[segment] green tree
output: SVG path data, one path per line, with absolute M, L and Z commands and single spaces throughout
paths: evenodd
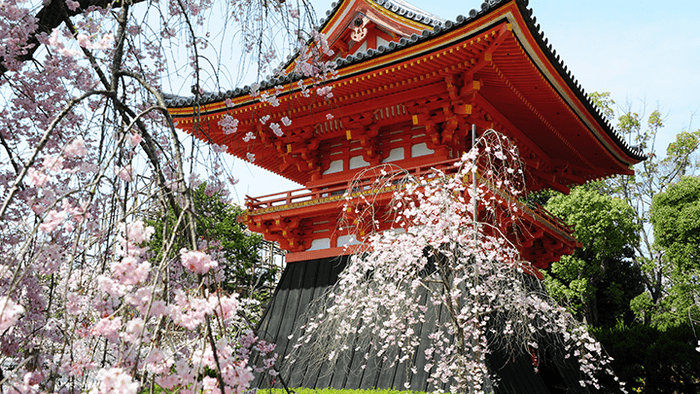
M 674 273 L 673 265 L 656 243 L 650 219 L 650 210 L 654 196 L 665 191 L 685 175 L 695 175 L 700 169 L 700 161 L 695 157 L 700 145 L 700 130 L 692 131 L 683 131 L 677 134 L 675 140 L 669 144 L 663 156 L 656 145 L 658 135 L 663 126 L 663 119 L 659 110 L 655 110 L 647 117 L 633 110 L 628 103 L 619 111 L 616 119 L 613 107 L 617 104 L 611 98 L 609 93 L 593 93 L 591 97 L 613 123 L 617 120 L 617 129 L 647 154 L 647 159 L 634 167 L 635 175 L 615 177 L 599 184 L 602 192 L 622 199 L 634 209 L 636 222 L 639 227 L 640 242 L 636 247 L 632 260 L 633 264 L 641 269 L 645 291 L 630 303 L 639 318 L 646 324 L 652 324 L 655 314 L 660 311 L 667 298 L 677 297 L 677 292 L 670 287 Z
M 627 276 L 628 281 L 642 283 L 645 290 L 628 303 L 637 318 L 634 322 L 622 321 L 613 326 L 594 327 L 591 331 L 601 342 L 614 360 L 612 367 L 633 391 L 655 393 L 697 392 L 700 373 L 699 353 L 695 349 L 698 343 L 696 331 L 692 323 L 696 304 L 698 271 L 692 272 L 694 254 L 688 251 L 692 244 L 692 228 L 700 219 L 693 219 L 693 209 L 698 207 L 697 197 L 693 204 L 691 186 L 684 176 L 695 175 L 700 169 L 700 163 L 696 158 L 700 140 L 700 130 L 679 132 L 664 152 L 656 146 L 657 138 L 664 125 L 660 112 L 656 110 L 647 117 L 627 105 L 615 112 L 616 103 L 608 93 L 596 93 L 591 96 L 608 118 L 617 125 L 617 130 L 627 136 L 632 144 L 639 146 L 647 155 L 647 159 L 635 167 L 634 176 L 621 176 L 586 186 L 623 201 L 633 209 L 632 221 L 637 225 L 639 240 L 630 259 L 625 259 L 642 277 Z M 660 209 L 661 201 L 674 208 L 670 210 Z
M 260 253 L 265 242 L 261 235 L 248 232 L 246 225 L 238 219 L 246 212 L 242 207 L 226 202 L 226 193 L 214 190 L 204 182 L 193 192 L 194 209 L 196 214 L 200 248 L 215 256 L 224 276 L 223 290 L 230 293 L 239 293 L 242 297 L 256 299 L 264 303 L 269 299 L 276 283 L 277 267 L 263 262 Z M 152 240 L 152 249 L 161 252 L 163 243 L 163 229 L 167 227 L 172 228 L 177 224 L 177 219 L 172 214 L 162 220 L 149 222 L 156 228 L 156 235 Z M 169 249 L 174 256 L 180 249 L 176 239 L 175 245 Z
M 563 256 L 560 261 L 552 263 L 551 268 L 545 275 L 545 282 L 552 296 L 568 305 L 575 314 L 584 318 L 588 325 L 614 325 L 619 318 L 629 321 L 634 317 L 630 314 L 629 301 L 644 290 L 640 285 L 641 275 L 632 263 L 631 258 L 639 241 L 639 227 L 635 220 L 635 212 L 625 201 L 601 193 L 589 186 L 581 186 L 573 189 L 570 195 L 557 195 L 549 199 L 545 208 L 569 224 L 575 226 L 575 236 L 584 245 L 571 256 Z
M 603 328 L 592 328 L 592 332 L 613 359 L 611 366 L 621 381 L 626 381 L 628 392 L 653 393 L 696 393 L 700 391 L 700 353 L 695 348 L 695 333 L 690 325 L 681 325 L 664 329 L 642 324 L 626 325 L 621 323 L 613 327 Z
M 655 240 L 655 247 L 660 251 L 671 270 L 669 296 L 657 319 L 667 324 L 679 324 L 687 319 L 691 324 L 700 321 L 700 178 L 691 176 L 685 176 L 678 182 L 672 185 L 665 191 L 654 196 L 650 212 L 650 220 L 653 225 Z

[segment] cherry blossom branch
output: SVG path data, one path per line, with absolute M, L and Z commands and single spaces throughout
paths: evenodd
M 98 75 L 100 80 L 105 87 L 113 91 L 115 89 L 114 82 L 119 75 L 127 75 L 137 80 L 153 94 L 157 97 L 160 107 L 159 109 L 165 116 L 172 134 L 176 136 L 174 125 L 172 119 L 167 111 L 161 94 L 148 84 L 142 76 L 135 73 L 116 69 L 112 79 L 114 83 L 110 83 L 98 65 L 96 60 L 92 54 L 87 48 L 81 47 L 82 51 L 89 60 L 93 69 Z M 142 145 L 147 154 L 156 173 L 162 190 L 165 190 L 165 179 L 160 168 L 160 165 L 155 154 L 154 142 L 150 134 L 141 120 L 141 116 L 136 116 L 131 109 L 115 98 L 114 99 L 117 109 L 121 112 L 123 117 L 133 119 L 139 127 L 139 131 L 144 138 Z M 112 63 L 113 67 L 120 64 L 120 60 L 125 37 L 126 14 L 129 9 L 123 8 L 120 19 L 120 30 L 118 34 L 118 49 L 114 54 Z M 65 22 L 70 31 L 75 35 L 77 31 L 68 17 L 68 14 L 64 8 Z M 170 205 L 177 214 L 179 207 L 175 202 L 171 194 L 166 193 L 166 197 L 169 201 Z
M 111 67 L 112 73 L 110 87 L 109 91 L 117 92 L 118 77 L 118 73 L 121 69 L 124 46 L 126 38 L 126 26 L 128 21 L 129 3 L 125 3 L 121 9 L 117 19 L 118 25 L 118 32 L 116 37 L 116 41 Z
M 110 89 L 110 84 L 106 76 L 102 70 L 99 66 L 97 61 L 92 53 L 89 49 L 79 45 L 81 50 L 88 60 L 92 68 L 96 73 L 100 81 L 106 89 Z M 66 11 L 65 7 L 62 8 L 64 17 L 63 19 L 66 26 L 73 35 L 77 42 L 78 31 L 70 19 L 69 15 Z
M 0 142 L 7 152 L 10 159 L 10 161 L 14 169 L 16 174 L 19 175 L 20 171 L 20 165 L 15 162 L 15 158 L 13 153 L 6 141 L 1 132 L 0 133 Z
M 42 9 L 34 16 L 38 28 L 30 34 L 26 41 L 24 53 L 18 55 L 12 60 L 16 62 L 24 62 L 32 59 L 35 52 L 40 48 L 41 44 L 38 38 L 41 34 L 49 34 L 54 29 L 60 26 L 64 19 L 61 15 L 65 14 L 69 17 L 78 15 L 93 7 L 105 8 L 109 7 L 114 8 L 119 8 L 123 1 L 99 0 L 77 0 L 78 6 L 74 9 L 66 9 L 65 0 L 53 0 L 43 5 Z M 4 75 L 8 70 L 5 64 L 6 59 L 0 56 L 0 76 Z M 139 3 L 145 0 L 130 0 L 131 4 Z M 28 21 L 17 21 L 21 23 Z
M 244 390 L 252 379 L 247 363 L 252 347 L 263 356 L 262 368 L 270 368 L 274 363 L 269 345 L 257 340 L 237 317 L 250 303 L 222 290 L 223 275 L 215 259 L 225 258 L 221 252 L 198 244 L 198 209 L 194 206 L 190 188 L 196 183 L 186 178 L 184 150 L 156 86 L 161 82 L 164 47 L 158 47 L 161 40 L 175 37 L 167 24 L 180 23 L 181 34 L 199 55 L 204 39 L 194 39 L 201 18 L 196 14 L 212 4 L 207 0 L 148 4 L 161 12 L 162 29 L 142 34 L 143 24 L 133 23 L 133 1 L 112 11 L 97 9 L 94 14 L 73 18 L 89 0 L 49 1 L 43 8 L 55 7 L 54 26 L 64 23 L 65 28 L 33 32 L 34 12 L 13 0 L 0 9 L 0 33 L 2 65 L 14 70 L 0 73 L 4 108 L 0 108 L 3 146 L 8 156 L 0 173 L 4 204 L 0 208 L 2 242 L 0 253 L 0 330 L 3 334 L 3 353 L 16 365 L 31 351 L 35 360 L 6 372 L 7 383 L 22 392 L 81 391 L 134 393 L 157 385 L 168 391 L 193 386 L 207 391 Z M 165 222 L 160 240 L 149 239 L 155 230 L 148 225 Z M 217 371 L 216 379 L 201 375 L 206 371 Z M 193 62 L 197 75 L 206 63 Z M 274 7 L 275 12 L 287 13 L 287 6 Z M 258 27 L 268 22 L 252 21 Z M 48 50 L 35 51 L 40 44 Z M 102 95 L 88 97 L 94 90 Z M 101 92 L 93 87 L 102 83 Z
M 28 171 L 34 164 L 39 154 L 49 140 L 54 130 L 60 121 L 64 119 L 67 114 L 70 113 L 75 106 L 90 96 L 97 95 L 111 96 L 111 92 L 99 90 L 93 90 L 85 93 L 71 100 L 64 108 L 54 119 L 46 130 L 44 134 L 35 147 L 32 154 L 19 175 L 17 176 L 4 201 L 2 207 L 0 207 L 0 221 L 4 219 L 4 216 L 8 207 L 18 190 Z

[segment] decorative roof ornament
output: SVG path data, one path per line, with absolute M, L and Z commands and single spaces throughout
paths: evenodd
M 353 32 L 351 35 L 351 39 L 357 42 L 361 42 L 366 36 L 368 31 L 366 27 L 370 20 L 365 16 L 360 14 L 353 22 Z

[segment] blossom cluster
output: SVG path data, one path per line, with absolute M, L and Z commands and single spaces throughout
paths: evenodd
M 599 388 L 599 373 L 609 373 L 610 360 L 583 326 L 548 296 L 541 282 L 530 274 L 536 270 L 522 259 L 511 239 L 497 225 L 504 215 L 515 216 L 516 203 L 496 192 L 506 190 L 513 196 L 523 195 L 525 183 L 517 150 L 503 135 L 488 130 L 469 152 L 455 164 L 457 171 L 448 174 L 437 171 L 422 178 L 408 177 L 399 181 L 386 170 L 379 171 L 377 190 L 385 190 L 396 184 L 406 185 L 394 193 L 392 217 L 376 216 L 362 196 L 354 197 L 348 192 L 345 212 L 352 214 L 351 223 L 369 222 L 374 225 L 362 227 L 370 234 L 365 238 L 363 253 L 353 255 L 331 291 L 329 299 L 311 307 L 308 321 L 287 360 L 286 369 L 298 362 L 332 364 L 352 347 L 366 363 L 371 357 L 381 358 L 386 365 L 400 365 L 416 373 L 415 359 L 423 359 L 430 385 L 437 391 L 491 393 L 499 378 L 488 366 L 487 355 L 498 351 L 510 359 L 525 355 L 533 360 L 533 368 L 537 369 L 541 358 L 550 357 L 557 359 L 576 357 L 579 367 L 580 380 L 585 387 Z M 393 228 L 385 231 L 376 223 L 392 220 Z M 447 318 L 436 320 L 436 310 L 446 311 Z M 415 332 L 430 329 L 427 341 Z M 426 349 L 424 354 L 416 355 L 418 348 Z M 549 353 L 541 353 L 539 348 L 547 348 Z
M 222 147 L 215 147 L 206 153 L 195 141 L 191 153 L 185 152 L 183 137 L 172 128 L 172 119 L 163 111 L 160 91 L 166 86 L 194 85 L 194 93 L 204 91 L 201 60 L 212 41 L 204 23 L 214 3 L 210 0 L 192 0 L 126 4 L 113 9 L 109 2 L 86 2 L 73 1 L 33 2 L 6 0 L 0 6 L 0 240 L 0 352 L 3 360 L 4 390 L 23 393 L 50 392 L 136 393 L 153 384 L 180 391 L 241 392 L 247 388 L 255 367 L 273 373 L 275 359 L 270 345 L 245 332 L 254 302 L 222 290 L 221 256 L 198 244 L 197 217 L 203 209 L 192 205 L 191 191 L 198 183 L 185 175 L 190 168 L 203 168 L 217 175 L 208 179 L 206 193 L 210 196 L 223 190 L 225 171 L 217 168 Z M 226 3 L 227 11 L 242 31 L 259 28 L 267 34 L 269 25 L 293 18 L 304 28 L 305 19 L 286 5 L 269 11 L 245 1 Z M 261 48 L 260 61 L 271 63 L 278 43 L 249 42 L 251 48 Z M 292 120 L 284 118 L 271 121 L 271 133 L 283 133 Z M 221 127 L 233 135 L 241 118 L 223 117 Z M 262 98 L 272 105 L 278 104 L 277 91 Z M 207 368 L 222 379 L 200 379 Z M 186 81 L 168 81 L 176 68 Z M 251 361 L 251 348 L 261 356 L 257 366 Z M 256 35 L 236 34 L 246 40 Z

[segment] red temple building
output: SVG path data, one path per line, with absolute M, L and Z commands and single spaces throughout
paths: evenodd
M 449 170 L 462 153 L 470 149 L 472 124 L 480 131 L 492 128 L 510 137 L 518 147 L 526 168 L 528 190 L 552 189 L 567 193 L 571 187 L 614 175 L 632 173 L 631 166 L 644 159 L 642 152 L 627 145 L 597 108 L 545 38 L 525 0 L 492 0 L 453 21 L 442 20 L 399 0 L 346 0 L 334 3 L 318 30 L 324 35 L 333 54 L 322 60 L 335 61 L 337 75 L 321 86 L 331 87 L 332 97 L 299 87 L 299 80 L 308 86 L 310 82 L 294 72 L 294 61 L 287 64 L 287 75 L 261 83 L 257 89 L 247 88 L 189 98 L 168 97 L 169 110 L 179 127 L 206 141 L 226 146 L 229 153 L 302 185 L 302 189 L 247 198 L 248 227 L 287 251 L 286 260 L 290 270 L 303 268 L 306 273 L 289 274 L 289 281 L 307 282 L 309 276 L 318 277 L 325 268 L 319 262 L 350 253 L 362 232 L 341 223 L 344 195 L 354 177 L 366 169 L 387 162 L 419 175 L 433 168 Z M 572 229 L 545 211 L 520 204 L 520 219 L 528 228 L 518 234 L 521 256 L 541 270 L 564 255 L 572 253 L 579 243 L 572 237 Z M 394 190 L 373 190 L 370 186 L 355 188 L 355 194 L 378 193 L 376 205 L 388 204 Z M 227 134 L 220 123 L 227 114 L 238 121 L 236 132 Z M 284 341 L 285 323 L 285 317 L 280 317 L 276 337 Z M 274 92 L 279 103 L 259 99 Z M 383 386 L 376 384 L 363 380 L 355 386 Z M 278 136 L 270 126 L 275 122 L 281 130 Z M 299 293 L 296 306 L 303 303 L 303 293 Z M 289 294 L 284 308 L 289 314 Z M 326 383 L 308 384 L 318 388 Z

